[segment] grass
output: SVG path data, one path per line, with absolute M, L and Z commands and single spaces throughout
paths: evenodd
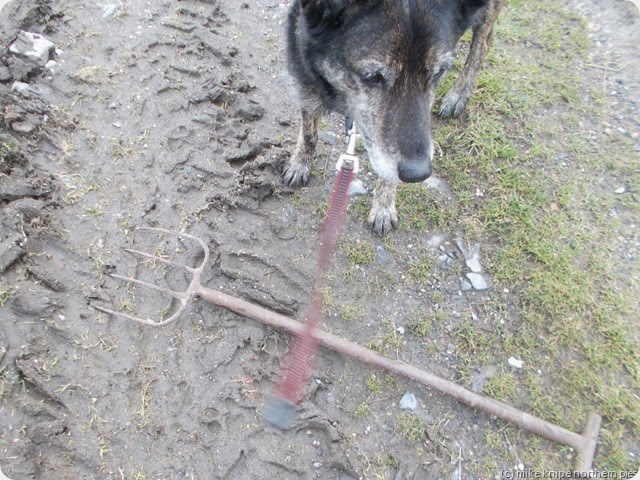
M 638 158 L 627 138 L 599 141 L 586 132 L 591 124 L 596 131 L 607 107 L 599 79 L 583 65 L 590 48 L 585 21 L 550 0 L 531 2 L 512 0 L 497 26 L 496 41 L 478 81 L 476 89 L 463 119 L 437 123 L 434 134 L 444 156 L 438 159 L 437 172 L 450 186 L 455 201 L 447 203 L 420 185 L 402 185 L 398 192 L 399 235 L 405 233 L 412 239 L 425 232 L 462 230 L 467 238 L 482 242 L 484 259 L 494 287 L 479 307 L 487 317 L 503 319 L 490 328 L 480 330 L 475 322 L 462 319 L 449 332 L 461 365 L 456 370 L 463 382 L 481 365 L 500 364 L 513 354 L 525 361 L 523 370 L 499 370 L 483 387 L 486 394 L 500 400 L 514 403 L 546 419 L 579 432 L 589 411 L 605 416 L 595 466 L 600 469 L 621 470 L 639 467 L 629 455 L 640 443 L 640 360 L 638 328 L 638 279 L 622 277 L 619 272 L 634 268 L 619 259 L 621 233 L 640 218 L 638 200 L 639 170 L 626 159 Z M 563 448 L 529 435 L 519 443 L 520 456 L 537 465 L 567 467 Z M 409 314 L 409 331 L 417 342 L 445 329 L 446 312 Z M 405 286 L 437 282 L 438 268 L 426 250 L 419 258 L 408 261 Z M 368 265 L 375 252 L 372 245 L 355 241 L 344 246 L 352 265 Z M 518 434 L 487 434 L 487 444 L 500 459 L 506 442 L 518 442 Z M 630 194 L 620 196 L 600 188 L 599 180 L 609 177 L 624 178 Z M 417 420 L 409 416 L 400 418 L 397 426 L 410 441 L 421 435 Z M 395 341 L 393 328 L 387 328 L 387 335 L 375 345 L 381 351 L 402 351 L 403 343 Z M 352 211 L 359 218 L 366 219 L 367 199 L 360 199 Z M 454 82 L 449 77 L 441 88 L 441 95 Z M 491 478 L 495 472 L 485 468 L 481 477 Z M 607 213 L 614 209 L 621 214 L 613 218 Z M 398 240 L 394 240 L 396 250 L 401 250 Z M 502 296 L 503 287 L 511 293 Z
M 497 69 L 487 68 L 481 76 L 465 129 L 455 121 L 444 127 L 438 142 L 446 153 L 441 168 L 459 202 L 462 224 L 477 218 L 482 228 L 474 230 L 491 245 L 489 269 L 497 283 L 518 291 L 521 325 L 507 336 L 479 334 L 472 324 L 461 325 L 454 332 L 462 351 L 472 356 L 471 364 L 476 366 L 515 349 L 545 372 L 545 384 L 505 373 L 489 378 L 485 391 L 495 398 L 508 400 L 522 390 L 531 400 L 536 413 L 578 431 L 588 411 L 605 414 L 604 433 L 596 464 L 612 470 L 629 468 L 630 459 L 624 455 L 625 443 L 637 443 L 640 435 L 639 357 L 632 319 L 637 315 L 631 289 L 620 290 L 608 245 L 615 243 L 616 227 L 593 204 L 620 204 L 611 194 L 590 191 L 593 178 L 624 167 L 612 159 L 632 157 L 629 146 L 622 143 L 612 146 L 594 145 L 577 131 L 569 148 L 580 162 L 568 171 L 557 169 L 554 161 L 567 147 L 559 133 L 578 127 L 575 115 L 586 115 L 597 121 L 601 110 L 583 99 L 592 93 L 583 87 L 576 61 L 587 50 L 588 42 L 582 21 L 551 2 L 536 2 L 535 6 L 513 1 L 497 32 L 508 40 L 491 55 Z M 527 52 L 513 46 L 526 38 L 545 39 Z M 637 201 L 624 206 L 630 218 L 638 218 Z M 538 122 L 529 122 L 543 108 L 552 109 Z M 474 199 L 474 186 L 482 185 L 483 197 Z M 474 177 L 474 185 L 459 172 Z M 605 170 L 602 158 L 610 159 Z

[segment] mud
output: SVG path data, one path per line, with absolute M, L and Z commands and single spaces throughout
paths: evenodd
M 183 272 L 135 260 L 122 249 L 135 246 L 191 265 L 200 259 L 195 246 L 134 231 L 144 225 L 187 231 L 205 240 L 213 253 L 202 283 L 288 315 L 299 316 L 308 303 L 314 274 L 317 233 L 332 180 L 332 164 L 342 148 L 341 142 L 323 141 L 311 186 L 300 193 L 285 188 L 280 178 L 281 167 L 296 142 L 298 113 L 283 61 L 283 27 L 289 2 L 282 0 L 201 0 L 94 3 L 77 0 L 28 0 L 6 4 L 0 15 L 0 103 L 3 107 L 0 174 L 0 468 L 10 479 L 351 479 L 368 478 L 413 479 L 471 478 L 460 458 L 479 460 L 492 456 L 483 432 L 504 425 L 446 398 L 324 350 L 318 355 L 315 372 L 293 428 L 285 433 L 265 423 L 260 416 L 290 339 L 286 336 L 195 298 L 179 321 L 159 330 L 104 315 L 91 307 L 97 304 L 159 318 L 167 309 L 167 296 L 123 284 L 107 275 L 116 272 L 179 287 L 189 280 Z M 455 252 L 454 240 L 440 235 L 433 244 L 399 230 L 391 253 L 379 245 L 379 261 L 353 271 L 343 251 L 336 254 L 332 298 L 323 328 L 363 344 L 371 344 L 385 332 L 380 321 L 390 319 L 402 327 L 429 303 L 432 288 L 397 286 L 409 263 L 427 251 L 436 263 L 442 252 Z M 436 358 L 426 358 L 420 342 L 407 338 L 402 359 L 455 380 L 455 358 L 448 337 L 434 340 L 441 347 Z M 418 396 L 418 415 L 431 426 L 422 442 L 410 442 L 398 429 L 399 401 L 408 389 Z M 56 45 L 46 66 L 8 52 L 21 30 L 42 34 Z M 437 287 L 451 312 L 482 305 L 484 292 L 459 294 L 459 279 L 447 276 Z M 349 238 L 382 244 L 355 215 L 348 215 L 343 231 Z M 620 102 L 631 115 L 637 115 L 637 65 L 623 73 L 630 88 Z M 584 16 L 612 9 L 620 19 L 627 10 L 614 2 L 575 4 Z M 366 320 L 347 322 L 337 313 L 355 297 L 365 310 Z M 340 118 L 329 117 L 323 127 L 329 140 L 341 131 Z M 379 378 L 385 393 L 372 398 L 363 380 Z M 340 287 L 346 271 L 357 278 L 348 291 Z M 357 407 L 368 399 L 368 415 L 357 415 Z M 372 175 L 364 174 L 365 185 L 371 189 Z

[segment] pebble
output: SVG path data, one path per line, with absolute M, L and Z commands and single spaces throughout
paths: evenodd
M 426 245 L 431 248 L 435 249 L 439 248 L 446 239 L 446 236 L 442 234 L 436 234 L 438 233 L 430 235 L 426 241 Z
M 11 88 L 12 91 L 24 96 L 25 95 L 32 93 L 37 94 L 39 94 L 39 91 L 31 86 L 27 83 L 15 81 L 12 85 Z
M 478 273 L 471 272 L 465 274 L 467 278 L 475 290 L 485 290 L 489 288 L 489 284 L 487 280 L 486 280 L 484 276 Z
M 471 271 L 471 272 L 478 273 L 482 272 L 482 266 L 480 262 L 480 244 L 475 244 L 471 246 L 471 247 L 465 258 L 465 262 L 467 266 Z
M 391 258 L 390 254 L 380 245 L 377 245 L 376 248 L 375 262 L 382 265 L 386 264 L 390 262 Z
M 443 264 L 447 263 L 450 259 L 451 258 L 447 255 L 445 254 L 438 256 L 438 263 L 442 265 Z
M 59 63 L 54 60 L 49 60 L 44 66 L 47 71 L 52 75 L 54 75 L 58 72 L 57 68 Z
M 510 357 L 508 360 L 509 365 L 522 370 L 524 362 L 521 360 L 517 359 L 514 357 Z
M 55 44 L 43 36 L 39 34 L 29 32 L 21 31 L 16 40 L 10 47 L 10 52 L 17 56 L 25 59 L 40 66 L 44 67 L 49 60 L 51 52 L 55 49 Z
M 415 412 L 417 408 L 418 404 L 417 399 L 413 393 L 408 390 L 403 396 L 399 403 L 399 408 L 404 411 Z
M 464 292 L 472 291 L 473 287 L 468 281 L 464 280 L 462 280 L 461 283 L 461 290 Z
M 615 190 L 616 195 L 617 194 L 622 194 L 626 192 L 626 188 L 624 187 L 620 187 Z
M 116 16 L 120 10 L 120 5 L 116 4 L 107 4 L 105 5 L 101 5 L 101 7 L 103 11 L 102 19 L 105 20 L 109 20 Z
M 28 134 L 34 131 L 35 130 L 35 126 L 27 122 L 16 122 L 12 123 L 12 128 L 15 132 L 19 133 Z
M 358 179 L 352 181 L 349 187 L 348 194 L 351 197 L 365 195 L 367 194 L 367 190 L 364 185 L 362 181 Z

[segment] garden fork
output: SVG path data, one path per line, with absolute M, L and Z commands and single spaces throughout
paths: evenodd
M 503 403 L 476 393 L 450 381 L 411 365 L 389 358 L 363 346 L 316 328 L 315 333 L 317 341 L 325 347 L 371 365 L 408 378 L 428 388 L 432 388 L 461 402 L 560 444 L 572 447 L 577 453 L 575 472 L 585 473 L 591 470 L 597 444 L 602 418 L 598 415 L 592 413 L 588 415 L 582 434 L 576 433 Z M 196 296 L 208 302 L 228 309 L 240 315 L 260 322 L 298 337 L 305 333 L 305 324 L 246 301 L 201 285 L 201 275 L 210 258 L 209 250 L 205 242 L 195 236 L 156 228 L 145 228 L 145 230 L 174 236 L 194 241 L 201 247 L 204 257 L 197 267 L 189 267 L 158 256 L 137 250 L 127 249 L 129 253 L 141 258 L 150 259 L 185 271 L 191 274 L 191 279 L 186 291 L 177 291 L 133 278 L 112 273 L 112 277 L 158 291 L 171 296 L 179 302 L 178 309 L 167 318 L 160 320 L 147 319 L 95 305 L 96 310 L 116 316 L 126 318 L 145 325 L 160 327 L 175 321 L 184 311 L 192 297 Z

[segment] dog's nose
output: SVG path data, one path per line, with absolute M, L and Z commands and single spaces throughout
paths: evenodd
M 405 160 L 400 163 L 398 167 L 398 173 L 399 177 L 402 182 L 415 183 L 424 181 L 432 174 L 431 163 L 427 158 L 422 158 L 424 159 Z

